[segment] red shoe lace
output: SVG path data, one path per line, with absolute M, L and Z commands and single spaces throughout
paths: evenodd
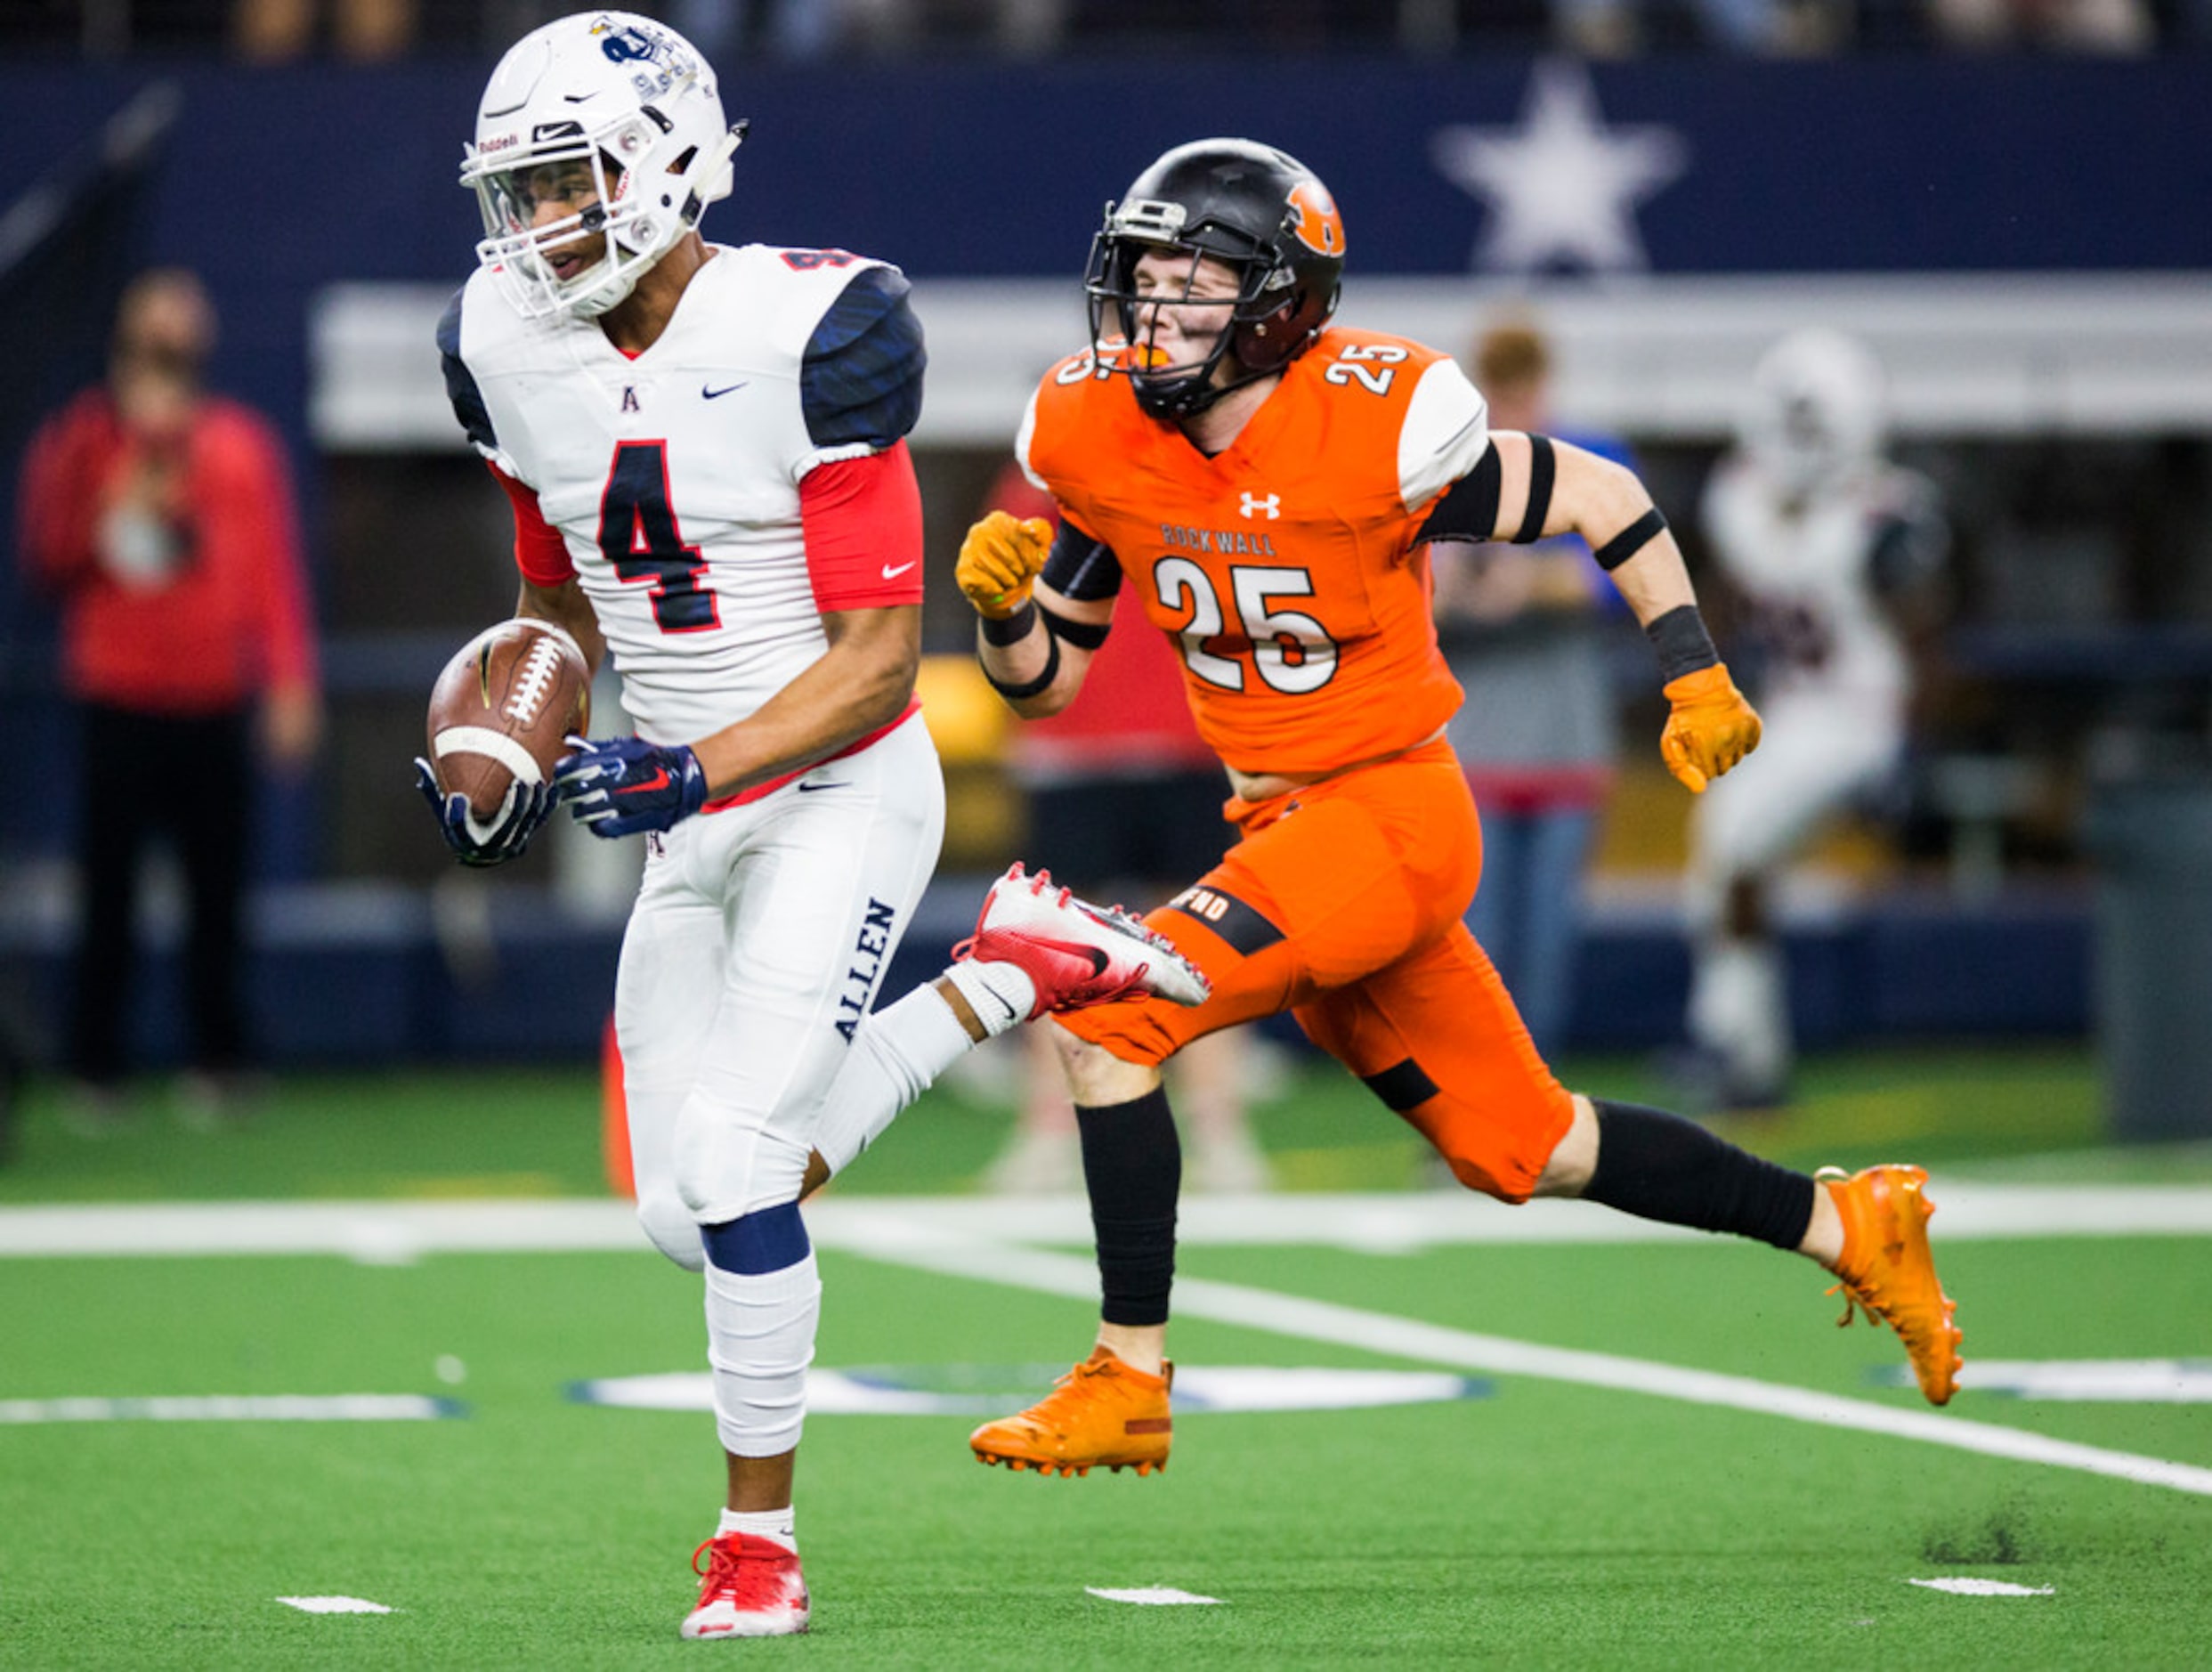
M 725 1595 L 740 1612 L 757 1613 L 788 1605 L 790 1600 L 785 1580 L 788 1571 L 797 1563 L 797 1554 L 771 1540 L 737 1532 L 709 1538 L 694 1550 L 693 1571 L 702 1576 L 701 1606 Z M 707 1566 L 701 1567 L 701 1555 L 709 1557 Z

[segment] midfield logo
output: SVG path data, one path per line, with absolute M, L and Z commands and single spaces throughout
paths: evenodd
M 1240 512 L 1247 520 L 1260 515 L 1270 520 L 1280 520 L 1280 494 L 1271 493 L 1262 497 L 1247 491 L 1241 493 Z

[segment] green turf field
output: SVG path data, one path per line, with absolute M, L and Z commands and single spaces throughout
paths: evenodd
M 977 1467 L 962 1443 L 974 1416 L 816 1415 L 801 1465 L 799 1522 L 817 1623 L 801 1641 L 690 1646 L 674 1637 L 721 1481 L 709 1417 L 578 1402 L 578 1384 L 700 1368 L 697 1283 L 642 1251 L 453 1253 L 366 1239 L 355 1255 L 25 1253 L 46 1205 L 148 1204 L 101 1222 L 121 1246 L 167 1237 L 169 1203 L 291 1202 L 289 1209 L 206 1208 L 190 1224 L 315 1230 L 373 1202 L 448 1204 L 442 1224 L 485 1225 L 534 1198 L 566 1197 L 579 1223 L 620 1226 L 598 1182 L 594 1092 L 585 1077 L 485 1075 L 291 1081 L 247 1128 L 188 1132 L 152 1102 L 124 1132 L 79 1138 L 42 1096 L 1 1192 L 0 1666 L 613 1668 L 716 1656 L 843 1667 L 1505 1665 L 1543 1667 L 2202 1667 L 2212 1653 L 2211 1404 L 2016 1398 L 1967 1389 L 1932 1423 L 2041 1447 L 2032 1460 L 1660 1392 L 1695 1370 L 1896 1425 L 1926 1408 L 1884 1378 L 1900 1362 L 1887 1333 L 1839 1329 L 1811 1266 L 1717 1239 L 1531 1245 L 1413 1239 L 1393 1253 L 1360 1246 L 1327 1197 L 1286 1196 L 1262 1241 L 1194 1235 L 1174 1351 L 1191 1377 L 1233 1366 L 1459 1372 L 1475 1398 L 1349 1409 L 1179 1411 L 1174 1466 L 1163 1476 L 1048 1480 Z M 907 1194 L 959 1191 L 988 1158 L 1007 1116 L 989 1101 L 940 1095 L 909 1115 L 815 1214 L 827 1293 L 818 1364 L 941 1388 L 967 1379 L 1009 1389 L 1088 1344 L 1080 1207 L 1057 1250 L 999 1236 L 982 1204 L 954 1203 L 972 1245 L 881 1236 Z M 1793 1163 L 1924 1156 L 1959 1194 L 2083 1181 L 2212 1184 L 2202 1151 L 2113 1152 L 2097 1146 L 2094 1074 L 2078 1052 L 1872 1055 L 1817 1065 L 1803 1110 L 1735 1135 Z M 2212 1236 L 1990 1234 L 1941 1244 L 1973 1360 L 2212 1360 Z M 1298 1073 L 1261 1130 L 1289 1183 L 1382 1192 L 1418 1180 L 1419 1157 L 1359 1095 Z M 134 1413 L 61 1400 L 418 1395 L 423 1421 L 85 1420 Z M 1456 1214 L 1459 1198 L 1412 1190 L 1371 1199 L 1392 1223 Z M 2050 1441 L 2172 1468 L 2162 1483 L 2090 1472 Z M 1632 1064 L 1594 1064 L 1578 1079 L 1616 1095 L 1654 1095 Z M 1137 1607 L 1087 1589 L 1171 1587 L 1218 1603 Z M 278 1597 L 370 1600 L 391 1613 L 307 1614 Z M 2029 1595 L 1952 1595 L 1912 1582 L 1997 1580 Z

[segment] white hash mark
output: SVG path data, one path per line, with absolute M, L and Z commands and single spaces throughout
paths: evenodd
M 1148 1587 L 1121 1589 L 1085 1587 L 1088 1593 L 1106 1600 L 1143 1605 L 1172 1605 L 1184 1604 L 1219 1605 L 1221 1600 L 1169 1587 Z

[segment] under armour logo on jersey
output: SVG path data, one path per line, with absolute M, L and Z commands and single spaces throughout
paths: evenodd
M 640 410 L 640 405 L 635 386 L 625 386 L 622 395 L 620 410 L 624 412 L 636 412 Z
M 1250 519 L 1257 515 L 1263 515 L 1269 520 L 1280 520 L 1280 495 L 1273 492 L 1263 497 L 1245 491 L 1241 495 L 1240 511 L 1244 517 Z

